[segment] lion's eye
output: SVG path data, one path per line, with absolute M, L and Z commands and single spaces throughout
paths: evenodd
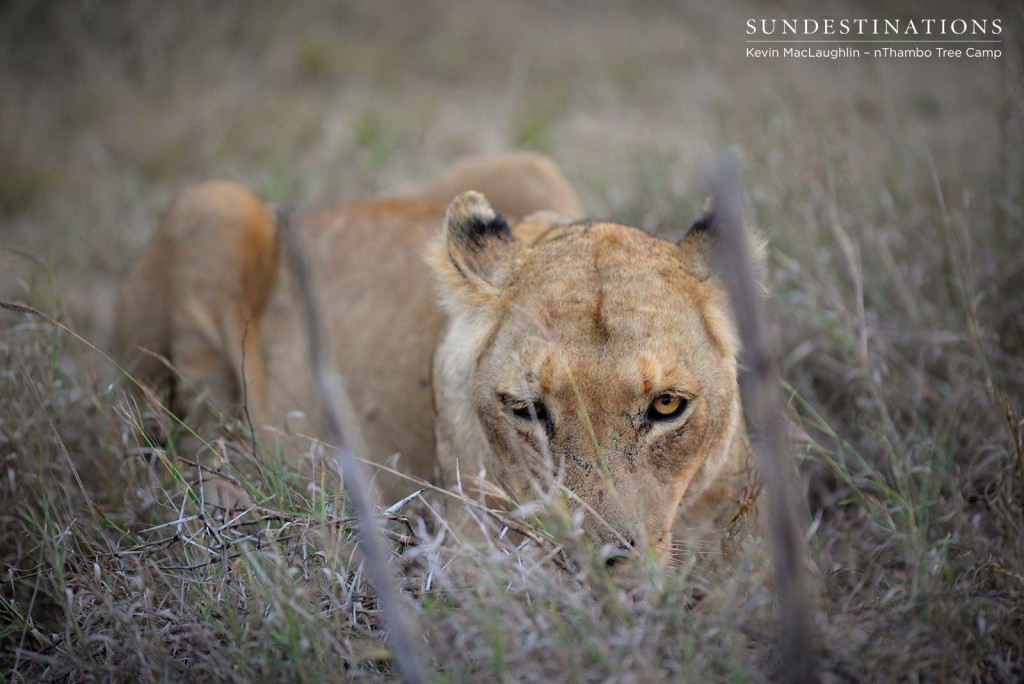
M 519 401 L 511 404 L 510 409 L 515 417 L 525 420 L 536 420 L 540 422 L 545 422 L 547 415 L 546 408 L 542 402 L 533 402 Z
M 656 421 L 661 421 L 668 420 L 679 417 L 686 409 L 688 404 L 687 400 L 679 395 L 668 393 L 663 393 L 654 399 L 648 409 L 647 415 L 649 420 Z

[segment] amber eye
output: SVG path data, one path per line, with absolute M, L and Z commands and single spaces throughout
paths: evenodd
M 525 420 L 536 420 L 542 423 L 546 421 L 547 415 L 546 408 L 542 402 L 534 402 L 518 401 L 510 404 L 510 409 L 515 417 Z
M 656 421 L 670 420 L 679 416 L 685 411 L 688 404 L 687 400 L 679 395 L 667 393 L 663 393 L 654 399 L 649 408 L 647 414 L 649 420 Z

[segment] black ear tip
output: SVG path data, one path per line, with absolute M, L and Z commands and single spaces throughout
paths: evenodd
M 691 225 L 688 233 L 693 234 L 712 231 L 714 225 L 714 215 L 712 211 L 707 211 Z
M 449 207 L 446 220 L 449 229 L 460 242 L 478 245 L 492 238 L 511 240 L 512 234 L 506 219 L 492 208 L 483 195 L 478 192 L 470 191 L 461 194 L 455 198 Z

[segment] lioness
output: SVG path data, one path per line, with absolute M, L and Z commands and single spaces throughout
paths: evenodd
M 588 512 L 584 527 L 600 543 L 648 545 L 665 555 L 682 501 L 685 518 L 702 493 L 707 501 L 723 495 L 712 487 L 743 470 L 746 452 L 737 382 L 737 338 L 724 293 L 704 252 L 714 237 L 710 220 L 700 219 L 678 245 L 617 223 L 579 220 L 579 201 L 560 170 L 541 154 L 516 153 L 465 161 L 408 199 L 367 201 L 301 215 L 295 227 L 308 252 L 336 349 L 335 355 L 373 458 L 382 464 L 399 454 L 397 470 L 450 487 L 458 477 L 483 473 L 518 498 L 530 499 L 538 482 L 552 481 Z M 259 198 L 238 185 L 217 180 L 186 190 L 171 204 L 148 248 L 131 271 L 118 296 L 116 347 L 140 380 L 173 384 L 172 410 L 186 414 L 205 402 L 237 412 L 244 401 L 255 425 L 314 435 L 319 421 L 296 293 L 279 250 L 273 214 Z M 413 489 L 403 478 L 383 474 L 376 481 L 389 502 Z

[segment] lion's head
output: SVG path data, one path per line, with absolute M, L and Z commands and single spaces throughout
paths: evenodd
M 511 228 L 478 192 L 459 195 L 448 209 L 444 234 L 434 243 L 430 256 L 450 323 L 434 363 L 439 461 L 460 460 L 464 474 L 478 461 L 492 478 L 523 499 L 555 486 L 587 514 L 585 528 L 601 544 L 651 544 L 664 553 L 680 503 L 687 492 L 707 485 L 726 457 L 741 425 L 736 358 L 739 347 L 725 296 L 705 252 L 711 239 L 710 220 L 699 221 L 677 245 L 636 229 L 603 221 L 563 222 L 549 215 L 536 215 Z

